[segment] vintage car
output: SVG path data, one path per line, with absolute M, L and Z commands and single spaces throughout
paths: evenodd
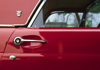
M 100 32 L 100 1 L 98 0 L 0 0 L 0 70 L 100 70 L 100 36 L 99 38 Z

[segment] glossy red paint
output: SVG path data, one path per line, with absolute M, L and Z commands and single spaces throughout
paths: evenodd
M 0 0 L 0 24 L 25 24 L 29 16 L 34 8 L 38 2 L 40 0 L 23 0 L 25 1 L 21 0 L 10 0 L 4 1 L 6 0 Z M 17 11 L 22 11 L 22 13 L 21 17 L 17 17 Z
M 1 70 L 1 66 L 2 58 L 1 58 L 3 54 L 4 53 L 0 53 L 0 70 Z
M 2 70 L 8 70 L 12 69 L 17 70 L 23 70 L 21 69 L 28 70 L 48 70 L 100 70 L 100 48 L 99 44 L 100 38 L 99 39 L 100 32 L 100 28 L 18 28 L 13 34 L 10 39 L 8 43 L 4 54 L 2 58 Z M 13 43 L 13 39 L 18 36 L 19 36 L 25 39 L 29 39 L 42 40 L 44 39 L 48 42 L 46 43 L 41 43 L 25 42 L 20 46 L 15 46 Z M 17 59 L 15 60 L 11 60 L 10 61 L 9 56 L 13 55 L 17 57 Z
M 2 58 L 1 58 L 4 52 L 6 46 L 12 34 L 15 30 L 15 28 L 0 28 L 0 70 L 1 70 L 1 66 Z
M 6 45 L 7 45 L 8 41 L 10 38 L 10 37 L 14 31 L 16 29 L 14 28 L 0 28 L 0 53 L 3 53 Z

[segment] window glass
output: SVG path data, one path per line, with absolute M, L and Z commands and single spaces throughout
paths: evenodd
M 70 13 L 64 12 L 65 13 L 61 12 L 60 13 L 58 12 L 52 14 L 46 19 L 45 23 L 45 27 L 79 27 L 79 26 L 76 14 L 74 12 Z M 83 13 L 78 13 L 79 18 L 82 19 L 82 17 Z M 79 22 L 80 22 L 80 21 L 79 20 Z
M 92 7 L 87 14 L 86 18 L 85 27 L 99 27 L 100 21 L 100 3 L 98 3 L 98 4 Z
M 55 8 L 55 4 L 54 7 L 51 1 L 50 3 L 50 0 L 48 0 L 41 10 L 34 22 L 32 26 L 33 27 L 79 27 L 80 23 L 82 19 L 83 13 L 81 12 L 72 12 L 74 11 L 67 12 L 66 9 L 62 10 L 61 10 L 60 6 L 56 8 L 58 9 L 57 10 L 53 8 Z

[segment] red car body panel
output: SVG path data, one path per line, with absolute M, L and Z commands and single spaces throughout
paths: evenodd
M 16 29 L 14 28 L 0 28 L 0 53 L 3 53 L 5 48 L 7 44 L 9 39 L 10 39 L 10 37 L 14 31 Z
M 5 25 L 8 24 L 12 24 L 10 25 L 17 24 L 24 24 L 27 22 L 28 18 L 32 11 L 35 7 L 39 1 L 40 0 L 11 0 L 7 1 L 3 0 L 0 0 L 0 24 L 5 24 L 0 26 L 1 27 L 2 27 L 6 26 L 7 27 L 5 28 L 0 28 L 0 70 L 100 70 L 100 43 L 99 45 L 100 39 L 100 28 L 85 28 L 77 27 L 79 28 L 73 27 L 74 28 L 62 27 L 37 27 L 31 28 L 31 27 L 27 25 L 29 28 L 22 26 L 24 27 L 16 26 L 17 27 L 15 28 L 7 28 L 8 26 Z M 15 37 L 22 37 L 23 39 L 32 40 L 46 40 L 47 42 L 48 43 L 32 42 L 23 42 L 20 46 L 16 46 L 13 42 L 13 41 Z M 17 11 L 22 11 L 22 13 L 20 17 L 17 16 Z M 15 60 L 11 60 L 10 56 L 16 56 L 16 58 Z M 60 9 L 60 4 L 58 4 L 58 11 L 62 9 Z M 37 13 L 42 6 L 42 4 L 38 9 L 35 14 Z M 31 19 L 33 20 L 32 21 L 36 18 L 35 17 Z M 95 0 L 89 0 L 92 2 Z M 61 3 L 59 2 L 61 1 L 57 2 L 57 3 Z M 74 8 L 77 9 L 78 11 L 78 8 Z M 72 1 L 69 2 L 72 3 Z M 65 5 L 67 4 L 65 3 L 64 3 Z M 29 24 L 31 23 L 30 21 Z M 56 3 L 56 1 L 54 2 Z M 87 0 L 86 2 L 88 2 Z M 63 5 L 62 3 L 61 5 Z M 45 13 L 44 15 L 46 15 Z M 74 2 L 73 3 L 74 5 Z M 70 7 L 70 4 L 69 5 Z M 85 7 L 85 4 L 84 5 Z
M 15 30 L 15 28 L 0 28 L 0 70 L 1 70 L 1 68 L 2 56 L 5 50 L 5 48 L 12 34 Z
M 0 53 L 0 70 L 1 70 L 2 66 L 1 68 L 2 57 L 3 53 Z
M 28 70 L 41 70 L 39 69 L 46 70 L 100 70 L 100 48 L 99 43 L 100 39 L 99 37 L 100 33 L 100 29 L 98 28 L 18 28 L 13 34 L 10 39 L 8 43 L 4 54 L 2 57 L 2 64 L 1 69 L 4 70 L 8 70 L 12 69 L 17 70 L 23 70 L 21 69 Z M 23 38 L 23 39 L 40 40 L 45 40 L 48 42 L 46 43 L 41 43 L 27 42 L 23 42 L 21 46 L 15 46 L 13 43 L 14 38 L 16 37 L 19 36 Z M 17 59 L 15 60 L 11 60 L 8 58 L 12 55 L 13 55 L 17 57 Z
M 21 0 L 11 0 L 7 1 L 3 0 L 0 0 L 0 24 L 25 24 L 32 11 L 38 2 L 40 0 L 23 0 L 25 1 Z M 22 11 L 22 14 L 19 18 L 17 15 L 17 11 Z

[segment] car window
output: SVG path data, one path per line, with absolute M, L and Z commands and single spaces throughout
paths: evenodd
M 65 9 L 61 9 L 60 5 L 59 7 L 56 8 L 58 9 L 54 9 L 56 5 L 55 4 L 53 8 L 53 5 L 50 1 L 51 0 L 48 0 L 43 7 L 39 13 L 32 26 L 33 27 L 79 27 L 80 24 L 82 19 L 83 13 L 83 12 L 78 11 L 80 12 L 76 11 L 78 12 L 74 11 L 67 11 L 66 5 L 62 7 L 63 8 L 64 7 Z M 49 7 L 50 3 L 52 6 L 52 7 Z
M 100 26 L 100 1 L 99 3 L 92 7 L 87 14 L 86 17 L 85 27 L 100 27 L 99 24 Z
M 58 13 L 59 12 L 55 13 L 54 13 L 49 16 L 46 20 L 44 24 L 45 27 L 79 27 L 80 22 L 80 20 L 78 24 L 78 20 L 75 12 L 68 13 L 66 12 L 62 13 L 64 12 Z M 78 13 L 79 19 L 82 19 L 82 15 L 84 15 L 82 13 Z

